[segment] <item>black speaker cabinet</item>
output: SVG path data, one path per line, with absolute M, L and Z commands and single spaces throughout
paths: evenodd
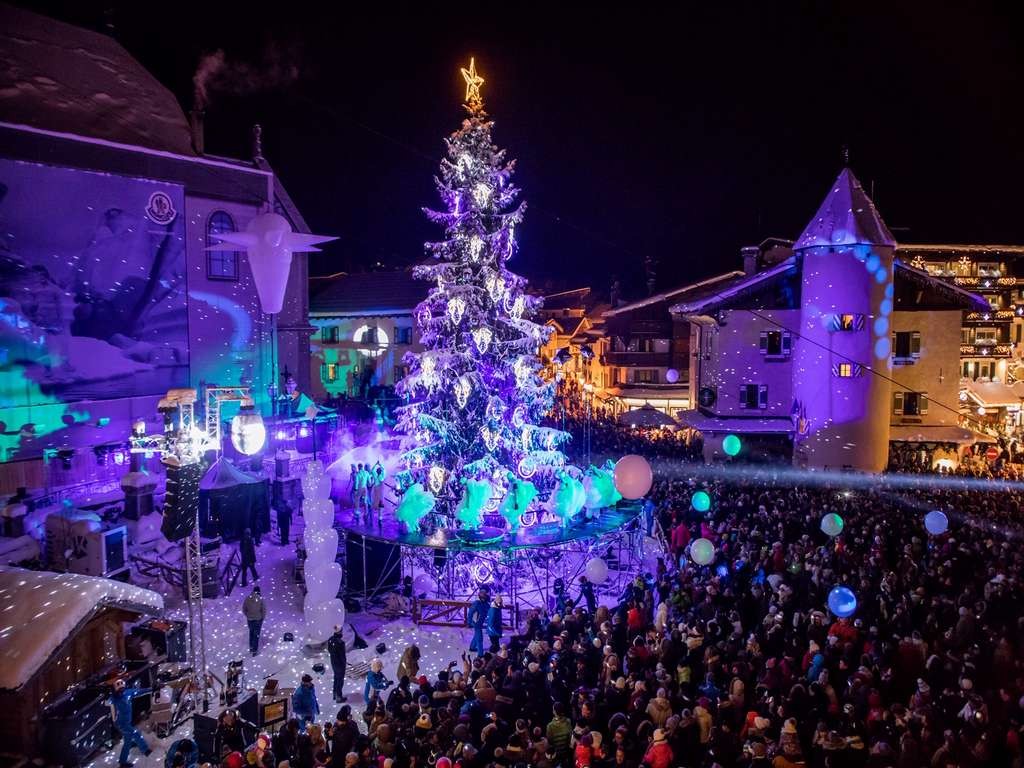
M 346 541 L 345 575 L 346 581 L 346 590 L 349 594 L 376 591 L 387 592 L 398 588 L 401 578 L 401 562 L 400 549 L 397 545 L 368 538 L 355 534 L 348 534 Z

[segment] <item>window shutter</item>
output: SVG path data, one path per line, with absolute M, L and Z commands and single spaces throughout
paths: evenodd
M 897 337 L 896 333 L 891 333 L 891 353 L 894 358 L 896 356 L 897 342 Z
M 328 369 L 326 362 L 325 364 L 321 364 L 320 369 L 320 373 L 321 381 L 327 381 Z
M 920 332 L 914 331 L 911 335 L 910 348 L 912 357 L 920 357 L 921 337 Z
M 747 408 L 747 389 L 746 385 L 741 385 L 740 388 L 739 400 L 739 404 L 740 408 Z
M 832 363 L 832 376 L 837 378 L 840 374 L 840 366 L 836 363 Z
M 855 330 L 863 330 L 865 326 L 865 316 L 862 314 L 856 314 L 854 317 L 854 326 Z
M 761 332 L 759 338 L 759 350 L 760 354 L 767 354 L 768 338 L 768 332 Z
M 893 394 L 893 411 L 894 415 L 903 415 L 903 404 L 904 396 L 902 392 L 898 392 Z
M 792 335 L 788 332 L 783 332 L 781 342 L 782 353 L 787 356 L 791 354 L 792 348 Z
M 830 332 L 838 332 L 841 326 L 840 322 L 840 318 L 838 314 L 833 314 L 828 316 L 826 323 L 827 330 Z
M 758 407 L 765 410 L 768 406 L 768 402 L 767 385 L 758 385 Z
M 927 393 L 919 393 L 919 414 L 924 415 L 928 413 L 928 402 Z

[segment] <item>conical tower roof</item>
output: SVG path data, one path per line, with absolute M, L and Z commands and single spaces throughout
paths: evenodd
M 849 168 L 844 167 L 815 215 L 795 242 L 794 250 L 823 246 L 870 245 L 896 247 L 896 242 L 857 178 Z

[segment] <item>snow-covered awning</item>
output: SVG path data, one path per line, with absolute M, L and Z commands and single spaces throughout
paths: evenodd
M 1009 407 L 1020 407 L 1024 394 L 1018 395 L 1017 391 L 1004 383 L 996 381 L 984 382 L 967 379 L 962 381 L 962 385 L 968 396 L 979 405 L 992 408 Z
M 82 623 L 91 617 L 95 611 L 105 608 L 119 608 L 139 614 L 159 614 L 164 608 L 162 596 L 150 590 L 106 578 L 70 573 L 37 572 L 0 565 L 0 689 L 14 690 L 27 683 L 60 648 Z
M 969 429 L 953 425 L 895 425 L 890 428 L 890 441 L 899 442 L 924 443 L 955 443 L 961 445 L 972 445 L 978 442 L 995 442 L 995 438 L 974 431 Z
M 680 423 L 702 432 L 713 433 L 758 434 L 789 434 L 794 432 L 795 428 L 791 419 L 782 417 L 766 417 L 758 418 L 715 416 L 705 414 L 698 410 L 689 410 L 679 412 L 676 417 Z

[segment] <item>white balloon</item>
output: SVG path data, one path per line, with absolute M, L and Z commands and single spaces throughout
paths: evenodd
M 604 583 L 608 577 L 608 567 L 606 562 L 601 558 L 593 558 L 587 562 L 585 569 L 585 575 L 590 582 L 597 585 Z
M 306 530 L 321 531 L 332 527 L 334 514 L 334 506 L 332 501 L 328 499 L 307 499 L 303 501 L 302 513 L 306 526 Z
M 335 561 L 311 570 L 306 569 L 304 574 L 306 587 L 306 599 L 314 603 L 319 603 L 336 597 L 339 590 L 343 573 L 340 565 Z
M 314 570 L 320 565 L 325 565 L 334 561 L 337 555 L 338 535 L 336 530 L 330 528 L 322 531 L 306 531 L 303 538 L 307 554 L 307 568 L 311 563 Z
M 313 606 L 311 610 L 306 616 L 306 626 L 308 638 L 314 642 L 322 642 L 328 639 L 334 631 L 334 627 L 342 625 L 346 616 L 343 602 L 339 599 L 332 599 Z
M 653 473 L 649 463 L 641 456 L 633 454 L 625 456 L 618 461 L 615 465 L 613 474 L 615 487 L 626 500 L 635 500 L 641 498 L 648 493 L 653 483 Z

